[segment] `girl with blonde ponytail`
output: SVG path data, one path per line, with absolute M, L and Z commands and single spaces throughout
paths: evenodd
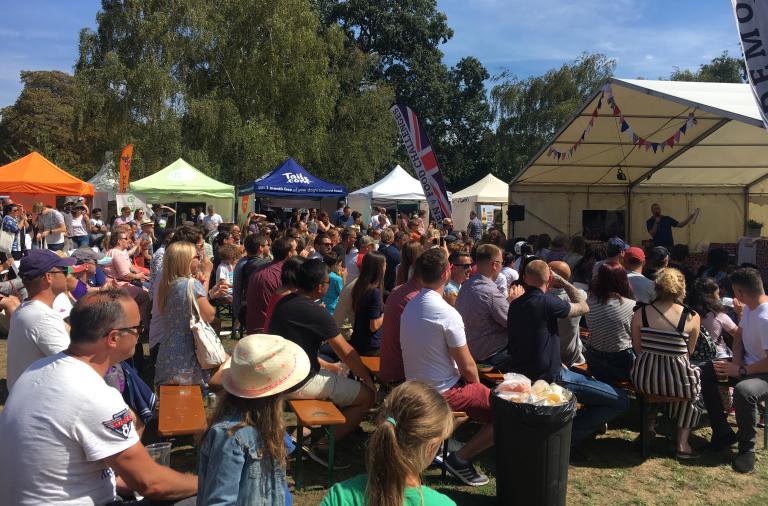
M 395 388 L 385 400 L 378 416 L 377 425 L 369 440 L 367 450 L 367 475 L 362 474 L 333 486 L 320 505 L 326 506 L 456 506 L 453 500 L 421 484 L 420 475 L 432 462 L 441 444 L 453 431 L 453 417 L 447 402 L 436 390 L 421 382 L 408 381 Z

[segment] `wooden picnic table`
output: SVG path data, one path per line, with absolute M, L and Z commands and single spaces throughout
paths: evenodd
M 160 385 L 158 432 L 163 437 L 183 435 L 193 435 L 202 433 L 206 430 L 207 424 L 201 389 L 200 385 Z

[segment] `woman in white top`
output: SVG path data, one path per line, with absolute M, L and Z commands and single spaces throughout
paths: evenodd
M 89 237 L 90 223 L 87 209 L 84 205 L 80 205 L 73 208 L 71 212 L 71 228 L 72 240 L 75 249 L 80 247 L 89 245 Z

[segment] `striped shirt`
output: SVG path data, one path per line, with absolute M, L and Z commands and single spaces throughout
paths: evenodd
M 586 316 L 587 323 L 590 333 L 588 347 L 601 352 L 619 352 L 632 347 L 631 336 L 631 321 L 636 301 L 626 298 L 610 298 L 605 304 L 600 302 L 596 297 L 590 295 L 587 301 L 589 308 L 589 312 Z

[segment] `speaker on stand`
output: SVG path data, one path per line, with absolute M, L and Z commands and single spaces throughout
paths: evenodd
M 512 224 L 512 238 L 516 237 L 515 236 L 515 222 L 520 221 L 524 221 L 525 217 L 525 205 L 509 205 L 507 211 L 507 215 L 508 219 Z

